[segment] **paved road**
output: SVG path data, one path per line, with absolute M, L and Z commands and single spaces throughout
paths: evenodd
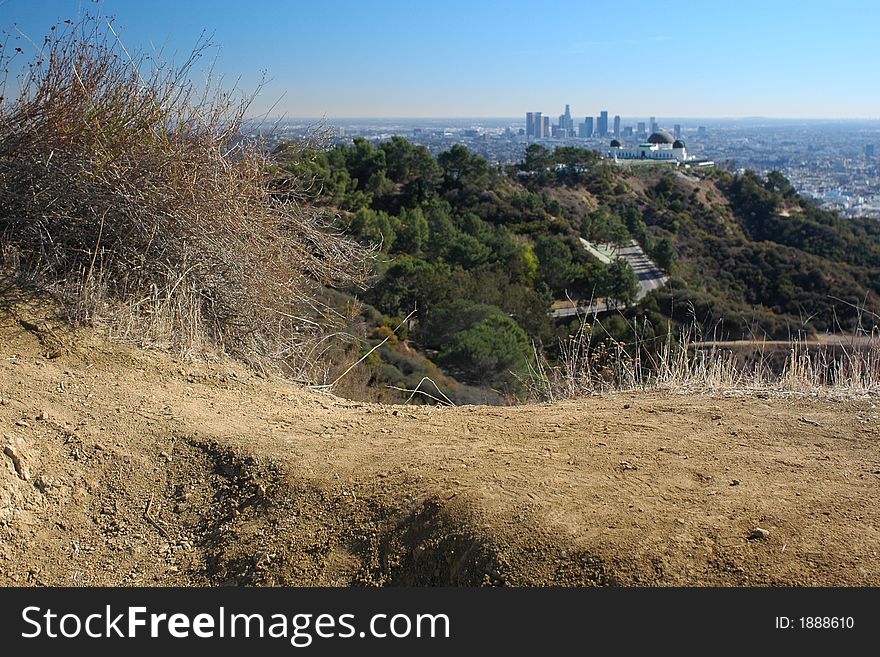
M 637 300 L 641 300 L 652 290 L 662 287 L 668 280 L 668 276 L 648 257 L 636 242 L 632 241 L 630 245 L 619 249 L 618 256 L 626 260 L 637 275 L 639 283 L 639 290 L 637 294 Z M 580 315 L 593 315 L 606 312 L 610 309 L 608 303 L 603 300 L 591 304 L 586 303 L 577 307 L 560 308 L 551 312 L 551 316 L 559 318 Z
M 636 299 L 640 300 L 652 290 L 662 287 L 668 280 L 668 276 L 663 273 L 643 251 L 641 247 L 633 241 L 630 246 L 625 247 L 619 250 L 618 254 L 628 262 L 638 277 L 640 288 Z

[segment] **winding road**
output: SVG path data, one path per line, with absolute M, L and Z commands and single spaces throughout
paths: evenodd
M 633 240 L 628 245 L 617 250 L 617 256 L 626 260 L 638 277 L 639 289 L 637 296 L 637 301 L 642 299 L 652 290 L 660 288 L 668 281 L 668 277 L 644 252 L 639 244 Z M 576 306 L 566 302 L 566 306 L 554 308 L 551 312 L 552 316 L 558 318 L 569 317 L 579 315 L 593 315 L 605 312 L 616 307 L 614 303 L 609 305 L 606 300 L 597 300 L 592 303 L 578 301 Z M 608 265 L 610 258 L 601 256 L 609 249 L 601 247 L 598 248 L 585 240 L 581 240 L 587 250 Z

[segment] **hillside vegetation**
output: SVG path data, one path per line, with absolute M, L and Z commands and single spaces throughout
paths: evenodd
M 324 151 L 280 148 L 283 170 L 299 178 L 313 178 L 322 190 L 318 204 L 341 216 L 344 227 L 363 244 L 376 246 L 384 256 L 372 286 L 358 298 L 367 304 L 362 316 L 376 343 L 413 312 L 402 337 L 456 379 L 510 396 L 521 395 L 537 351 L 553 363 L 564 356 L 559 344 L 583 329 L 576 320 L 556 322 L 548 315 L 553 299 L 612 298 L 630 307 L 592 322 L 591 356 L 621 343 L 656 360 L 658 350 L 686 330 L 693 339 L 795 339 L 828 332 L 873 334 L 880 302 L 880 223 L 865 219 L 844 220 L 797 195 L 788 181 L 776 171 L 763 180 L 751 171 L 739 176 L 719 169 L 684 171 L 663 166 L 622 169 L 599 159 L 593 151 L 571 148 L 550 151 L 533 144 L 519 166 L 499 170 L 459 145 L 433 159 L 425 148 L 398 137 L 376 145 L 362 139 Z M 578 238 L 621 245 L 634 238 L 672 278 L 667 286 L 634 305 L 633 272 L 621 262 L 604 265 L 587 254 Z M 412 388 L 427 374 L 384 344 L 367 361 L 370 382 Z

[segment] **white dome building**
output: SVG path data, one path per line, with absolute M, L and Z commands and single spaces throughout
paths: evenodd
M 686 147 L 683 141 L 674 139 L 668 132 L 661 130 L 650 135 L 646 141 L 634 148 L 624 148 L 617 139 L 611 141 L 609 155 L 615 160 L 647 160 L 684 162 L 688 159 Z

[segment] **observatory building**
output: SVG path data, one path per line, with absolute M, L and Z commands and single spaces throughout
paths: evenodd
M 683 141 L 674 139 L 668 132 L 661 130 L 650 135 L 646 141 L 633 148 L 626 148 L 616 139 L 612 140 L 610 144 L 609 156 L 615 160 L 649 160 L 683 162 L 688 160 L 687 150 Z

